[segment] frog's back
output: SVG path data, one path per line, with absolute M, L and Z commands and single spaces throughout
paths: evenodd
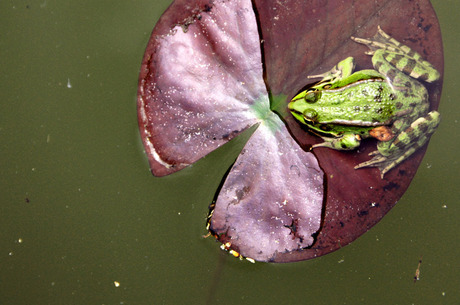
M 323 90 L 320 101 L 316 104 L 318 115 L 317 120 L 324 123 L 331 123 L 360 126 L 376 126 L 385 125 L 389 123 L 398 109 L 397 98 L 391 87 L 386 81 L 379 79 L 374 79 L 357 82 L 341 88 L 329 90 Z

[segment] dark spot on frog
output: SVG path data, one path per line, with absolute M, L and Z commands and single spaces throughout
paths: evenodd
M 425 134 L 428 130 L 429 127 L 428 124 L 424 123 L 420 123 L 418 126 L 418 130 L 422 132 L 421 133 Z
M 414 133 L 408 133 L 409 138 L 411 143 L 415 142 L 417 138 L 417 135 Z M 427 130 L 422 130 L 422 133 L 425 133 L 426 131 Z M 410 126 L 407 130 L 411 129 L 411 128 Z
M 386 75 L 390 80 L 394 80 L 396 77 L 397 73 L 398 73 L 400 72 L 395 69 L 390 69 L 386 74 Z
M 408 59 L 406 65 L 402 68 L 402 72 L 406 74 L 406 75 L 410 75 L 414 70 L 417 64 L 417 62 L 416 60 L 412 60 Z
M 354 111 L 359 112 L 360 110 L 360 106 L 354 106 L 353 109 Z
M 391 58 L 390 63 L 394 66 L 396 66 L 401 60 L 401 59 L 405 58 L 401 55 L 399 54 L 395 54 L 397 55 L 394 55 L 392 59 Z
M 408 81 L 405 83 L 405 87 L 407 88 L 411 88 L 412 87 L 412 83 Z
M 405 149 L 403 148 L 407 145 L 405 143 L 400 141 L 398 139 L 394 141 L 393 144 L 396 147 L 400 149 Z
M 425 73 L 421 75 L 420 74 L 419 79 L 426 81 L 428 78 L 429 80 L 429 74 L 427 73 Z
M 411 49 L 407 54 L 408 57 L 414 57 L 414 56 L 416 52 L 415 51 Z
M 391 93 L 389 96 L 389 99 L 393 101 L 393 100 L 397 100 L 395 99 L 397 98 L 395 94 Z M 401 102 L 400 104 L 402 105 Z
M 377 114 L 381 114 L 383 110 L 380 106 L 379 108 L 376 108 L 375 111 Z
M 368 111 L 372 108 L 368 105 L 365 105 L 363 108 L 363 111 Z

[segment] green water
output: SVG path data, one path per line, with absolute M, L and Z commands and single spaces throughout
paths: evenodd
M 0 2 L 0 99 L 1 103 L 0 122 L 1 171 L 0 186 L 0 304 L 206 304 L 416 304 L 457 304 L 460 299 L 460 252 L 459 163 L 458 159 L 460 96 L 456 79 L 460 71 L 458 21 L 459 1 L 433 0 L 442 27 L 445 51 L 445 81 L 440 111 L 444 118 L 431 143 L 421 166 L 410 188 L 394 209 L 375 227 L 352 244 L 334 253 L 310 261 L 281 265 L 241 262 L 222 252 L 212 240 L 202 238 L 207 210 L 222 177 L 243 145 L 244 139 L 238 139 L 182 172 L 163 178 L 155 178 L 150 174 L 137 129 L 136 96 L 138 71 L 147 40 L 154 25 L 171 1 L 4 1 Z M 414 284 L 412 278 L 422 254 L 421 280 Z

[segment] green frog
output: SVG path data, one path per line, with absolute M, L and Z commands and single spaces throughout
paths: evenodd
M 338 150 L 351 150 L 359 147 L 362 139 L 373 137 L 378 140 L 377 150 L 370 154 L 373 158 L 356 166 L 355 169 L 367 167 L 379 167 L 382 179 L 387 172 L 405 160 L 427 142 L 436 129 L 440 121 L 440 114 L 436 111 L 429 111 L 429 96 L 426 88 L 419 80 L 430 83 L 439 79 L 440 75 L 433 65 L 426 61 L 417 53 L 388 35 L 379 26 L 377 33 L 372 39 L 366 39 L 351 37 L 355 42 L 366 45 L 371 50 L 365 53 L 372 56 L 373 69 L 363 70 L 354 72 L 354 59 L 349 57 L 341 61 L 329 71 L 319 75 L 309 76 L 309 78 L 323 77 L 320 81 L 294 97 L 288 107 L 295 118 L 307 126 L 309 130 L 322 138 L 325 142 L 311 146 L 312 148 L 326 147 Z

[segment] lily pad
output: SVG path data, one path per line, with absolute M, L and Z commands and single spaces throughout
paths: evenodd
M 250 108 L 256 101 L 265 99 L 268 108 L 267 92 L 262 77 L 262 67 L 258 33 L 255 20 L 250 7 L 241 7 L 238 2 L 229 2 L 215 7 L 207 6 L 196 6 L 190 11 L 190 15 L 179 24 L 162 33 L 154 32 L 147 48 L 141 69 L 138 102 L 140 132 L 149 158 L 153 174 L 157 176 L 167 175 L 188 166 L 258 122 L 257 113 Z M 164 22 L 165 17 L 160 20 L 159 25 Z M 235 10 L 239 10 L 240 14 L 234 14 Z
M 287 94 L 289 100 L 307 84 L 307 75 L 313 75 L 327 71 L 341 60 L 352 55 L 357 63 L 356 70 L 372 69 L 370 56 L 364 54 L 366 47 L 358 45 L 350 39 L 350 36 L 367 38 L 375 35 L 378 25 L 393 37 L 417 51 L 443 74 L 443 55 L 441 34 L 437 18 L 429 1 L 335 1 L 331 2 L 297 1 L 275 2 L 271 5 L 265 5 L 264 1 L 256 2 L 264 43 L 264 55 L 267 85 L 273 95 Z M 354 166 L 371 158 L 367 155 L 375 149 L 376 141 L 365 140 L 358 151 L 340 152 L 325 148 L 318 148 L 313 151 L 326 175 L 326 202 L 322 227 L 315 243 L 310 249 L 285 256 L 276 261 L 289 261 L 306 259 L 329 253 L 351 242 L 375 225 L 397 202 L 407 189 L 423 157 L 426 148 L 420 149 L 410 158 L 381 178 L 378 169 L 363 169 L 355 170 Z M 320 138 L 308 133 L 289 115 L 285 118 L 291 132 L 299 143 L 307 150 L 312 144 L 323 142 Z M 425 84 L 430 94 L 431 109 L 437 109 L 440 100 L 442 84 L 442 79 L 433 84 Z M 291 59 L 281 64 L 283 58 Z
M 259 125 L 226 177 L 219 193 L 209 225 L 210 231 L 234 254 L 262 261 L 287 262 L 308 259 L 334 251 L 359 237 L 381 219 L 399 199 L 407 188 L 424 154 L 424 148 L 381 179 L 377 169 L 354 169 L 355 165 L 369 159 L 368 153 L 375 149 L 375 141 L 365 141 L 358 151 L 340 152 L 325 148 L 316 149 L 311 153 L 309 147 L 322 140 L 307 132 L 285 111 L 288 101 L 309 82 L 306 76 L 327 71 L 340 60 L 350 56 L 356 57 L 357 69 L 371 68 L 370 58 L 364 54 L 365 48 L 350 40 L 350 36 L 372 37 L 379 25 L 389 34 L 419 52 L 442 73 L 443 59 L 439 26 L 429 1 L 339 1 L 320 2 L 314 1 L 194 1 L 176 0 L 161 18 L 153 32 L 144 56 L 140 76 L 138 103 L 140 130 L 153 174 L 159 176 L 170 174 L 191 164 L 255 124 Z M 434 110 L 439 103 L 442 81 L 428 86 L 431 104 Z M 270 105 L 281 117 L 269 110 Z
M 215 204 L 215 208 L 212 215 L 210 229 L 224 243 L 226 248 L 235 249 L 238 254 L 260 261 L 272 261 L 279 253 L 289 253 L 310 247 L 314 243 L 316 235 L 320 228 L 323 197 L 323 174 L 317 163 L 316 158 L 310 153 L 304 152 L 289 134 L 284 124 L 276 115 L 272 113 L 272 118 L 264 120 L 248 141 L 227 177 Z

